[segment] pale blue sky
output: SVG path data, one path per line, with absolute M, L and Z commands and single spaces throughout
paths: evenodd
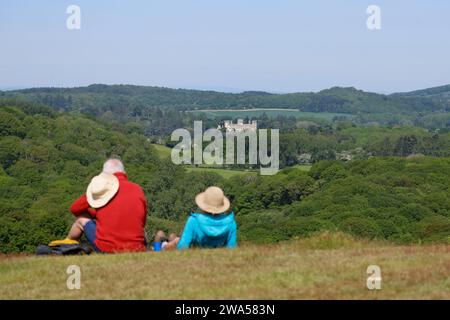
M 275 92 L 315 91 L 334 86 L 352 86 L 369 91 L 382 92 L 406 91 L 450 83 L 450 0 L 385 0 L 313 0 L 309 1 L 289 0 L 126 0 L 109 1 L 89 0 L 40 0 L 0 0 L 0 88 L 47 86 L 82 86 L 94 83 L 119 83 L 222 90 L 265 90 Z M 371 4 L 380 5 L 382 15 L 382 30 L 371 31 L 366 28 L 366 8 Z M 81 30 L 66 30 L 66 9 L 71 3 L 81 7 Z

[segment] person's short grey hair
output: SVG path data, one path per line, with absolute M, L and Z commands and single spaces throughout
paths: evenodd
M 121 172 L 125 173 L 124 165 L 123 164 L 121 160 L 113 158 L 111 158 L 106 161 L 103 166 L 103 171 L 104 173 L 113 174 L 117 172 Z

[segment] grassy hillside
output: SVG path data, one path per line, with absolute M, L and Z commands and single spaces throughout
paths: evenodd
M 168 147 L 164 145 L 156 144 L 152 144 L 152 145 L 154 148 L 159 157 L 163 159 L 171 156 L 171 148 Z
M 193 250 L 186 252 L 174 252 L 58 257 L 0 257 L 0 299 L 133 299 L 345 299 L 450 299 L 450 245 L 409 246 L 394 246 L 381 243 L 357 241 L 343 234 L 323 234 L 312 238 L 281 243 L 276 245 L 243 245 L 232 251 L 224 249 L 212 250 Z M 380 266 L 382 279 L 381 290 L 367 290 L 367 267 L 374 264 Z M 66 286 L 67 277 L 66 268 L 74 264 L 81 267 L 81 290 L 68 290 Z
M 221 176 L 226 179 L 237 175 L 248 176 L 254 176 L 258 175 L 258 171 L 242 170 L 223 169 L 219 168 L 207 167 L 186 167 L 187 172 L 206 172 L 219 174 Z
M 209 166 L 201 166 L 197 167 L 191 166 L 185 166 L 185 169 L 189 172 L 205 172 L 214 173 L 219 175 L 227 179 L 233 176 L 238 175 L 248 175 L 253 176 L 258 174 L 260 172 L 257 170 L 243 170 L 223 169 L 219 167 Z M 161 159 L 165 159 L 171 156 L 171 148 L 164 145 L 152 144 L 156 152 Z M 309 171 L 311 167 L 310 165 L 296 165 L 294 167 L 300 170 L 305 171 Z
M 189 172 L 206 172 L 218 174 L 224 178 L 229 178 L 235 175 L 256 175 L 257 171 L 224 169 L 217 167 L 213 167 L 202 166 L 198 167 L 190 166 L 183 167 Z M 154 144 L 153 145 L 158 155 L 161 159 L 165 159 L 171 157 L 171 148 L 164 145 Z

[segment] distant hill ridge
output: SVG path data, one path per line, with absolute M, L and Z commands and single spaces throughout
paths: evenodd
M 449 94 L 450 92 L 450 84 L 448 85 L 439 86 L 425 89 L 418 90 L 402 93 L 395 93 L 392 95 L 407 96 L 431 96 L 443 94 Z
M 240 93 L 229 93 L 188 89 L 178 89 L 150 86 L 93 84 L 86 87 L 64 88 L 34 88 L 0 92 L 0 96 L 7 97 L 22 98 L 29 101 L 47 104 L 55 108 L 63 108 L 67 110 L 89 110 L 93 113 L 97 113 L 99 109 L 107 108 L 114 112 L 118 108 L 152 107 L 173 108 L 180 110 L 211 109 L 262 108 L 287 108 L 310 112 L 328 112 L 354 114 L 365 113 L 394 113 L 407 114 L 413 112 L 450 112 L 450 85 L 402 93 L 396 93 L 388 95 L 362 91 L 352 87 L 334 87 L 316 92 L 302 92 L 278 94 L 259 91 L 247 91 Z

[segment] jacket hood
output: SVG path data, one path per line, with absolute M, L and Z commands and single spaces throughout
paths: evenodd
M 212 237 L 216 237 L 221 236 L 228 233 L 233 227 L 235 222 L 234 217 L 234 213 L 232 212 L 228 214 L 213 215 L 209 214 L 197 213 L 192 213 L 191 216 L 193 218 L 197 221 L 199 228 L 208 236 Z

